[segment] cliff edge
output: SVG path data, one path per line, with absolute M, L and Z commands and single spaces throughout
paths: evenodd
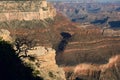
M 63 72 L 62 68 L 58 68 L 57 64 L 56 66 L 55 55 L 55 50 L 51 48 L 47 48 L 40 46 L 36 46 L 38 47 L 34 47 L 32 50 L 28 50 L 28 51 L 27 55 L 31 57 L 21 58 L 23 62 L 26 66 L 31 66 L 29 67 L 33 68 L 34 72 L 33 70 L 33 75 L 36 76 L 42 77 L 44 80 L 66 80 L 65 77 L 64 70 Z
M 46 2 L 48 1 L 44 0 L 34 0 L 36 1 L 32 0 L 24 0 L 26 1 L 22 0 L 18 0 L 18 1 L 14 0 L 10 0 L 6 1 L 6 0 L 3 1 L 4 0 L 0 1 L 0 21 L 6 21 L 17 20 L 21 20 L 19 21 L 24 20 L 43 20 L 47 18 L 52 18 L 52 20 L 54 16 L 55 18 L 56 12 L 56 11 L 52 5 Z
M 34 76 L 35 78 L 39 77 L 37 78 L 41 78 L 40 80 L 66 80 L 65 77 L 65 73 L 62 68 L 58 67 L 58 65 L 56 63 L 55 56 L 56 56 L 55 52 L 56 52 L 54 49 L 42 46 L 37 46 L 31 47 L 31 48 L 24 52 L 25 49 L 27 49 L 26 46 L 28 45 L 24 44 L 21 46 L 17 46 L 21 44 L 20 43 L 16 46 L 12 40 L 12 36 L 11 38 L 10 33 L 9 31 L 5 29 L 1 29 L 0 32 L 0 38 L 1 36 L 2 40 L 7 41 L 11 41 L 13 42 L 11 47 L 13 51 L 12 53 L 10 50 L 10 54 L 8 52 L 5 54 L 9 55 L 13 54 L 11 57 L 14 55 L 19 59 L 20 59 L 21 62 L 16 64 L 15 62 L 15 65 L 19 64 L 23 64 L 26 67 L 31 68 L 29 69 L 33 70 L 32 72 L 32 76 Z M 16 47 L 19 47 L 20 51 L 18 54 Z M 0 45 L 2 47 L 7 46 L 5 45 Z M 18 75 L 18 73 L 14 73 L 17 75 Z M 5 48 L 6 49 L 5 51 L 7 51 L 7 48 Z M 17 69 L 17 67 L 13 68 L 16 69 Z M 2 57 L 1 55 L 0 53 L 0 57 Z M 39 80 L 39 79 L 35 79 L 35 80 Z M 20 68 L 19 68 L 20 70 L 22 69 Z M 11 45 L 10 43 L 9 45 Z M 13 48 L 14 46 L 14 50 Z M 24 53 L 26 52 L 26 54 Z M 25 55 L 27 54 L 27 56 Z M 6 67 L 5 69 L 7 69 Z M 30 72 L 29 73 L 30 75 Z M 4 51 L 4 49 L 3 50 Z

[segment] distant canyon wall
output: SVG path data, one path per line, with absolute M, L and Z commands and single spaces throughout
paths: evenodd
M 48 1 L 44 0 L 30 1 L 25 1 L 19 0 L 21 1 L 0 1 L 0 21 L 4 21 L 19 20 L 43 20 L 47 18 L 52 18 L 56 15 L 56 11 L 52 5 L 46 2 Z

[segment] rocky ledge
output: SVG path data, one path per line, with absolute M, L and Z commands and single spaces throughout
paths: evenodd
M 31 57 L 21 58 L 24 64 L 28 66 L 29 66 L 34 69 L 33 74 L 35 76 L 39 76 L 43 78 L 45 80 L 65 80 L 64 70 L 63 72 L 62 68 L 58 68 L 57 64 L 56 66 L 55 55 L 55 50 L 51 48 L 47 48 L 40 46 L 36 47 L 35 47 L 31 50 L 29 50 L 27 54 L 29 54 L 27 55 L 32 57 L 30 58 Z
M 28 50 L 27 51 L 27 57 L 24 52 L 21 51 L 18 56 L 22 62 L 26 67 L 30 67 L 33 70 L 32 73 L 33 76 L 43 78 L 43 80 L 66 80 L 65 78 L 65 74 L 62 68 L 60 68 L 57 66 L 55 58 L 56 54 L 55 55 L 56 51 L 54 49 L 46 47 L 40 46 L 35 46 L 33 47 Z M 14 43 L 12 40 L 11 35 L 10 37 L 10 33 L 9 31 L 5 29 L 1 29 L 0 32 L 0 36 L 3 40 L 8 41 L 12 41 Z M 21 47 L 20 48 L 24 49 L 26 45 L 24 45 Z M 16 55 L 17 54 L 16 48 L 14 48 L 16 52 L 16 54 L 13 55 Z
M 19 1 L 15 0 L 11 0 L 5 1 L 7 0 L 4 0 L 0 1 L 0 21 L 4 21 L 19 20 L 43 20 L 47 18 L 52 18 L 52 20 L 54 16 L 55 18 L 56 12 L 56 11 L 53 6 L 46 2 L 48 1 L 44 0 L 34 0 L 36 1 L 32 0 L 17 0 Z

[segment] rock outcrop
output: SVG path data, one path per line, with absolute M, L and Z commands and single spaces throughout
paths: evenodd
M 120 63 L 119 65 L 120 61 L 120 55 L 116 55 L 115 57 L 110 58 L 108 63 L 106 64 L 101 65 L 89 64 L 81 64 L 77 66 L 70 68 L 72 67 L 65 67 L 64 69 L 66 73 L 67 79 L 68 80 L 119 80 L 120 78 Z M 70 74 L 71 72 L 71 76 Z
M 27 55 L 32 57 L 22 58 L 21 58 L 23 62 L 26 66 L 29 66 L 34 69 L 33 74 L 35 76 L 39 76 L 43 78 L 45 80 L 65 80 L 64 70 L 63 72 L 62 68 L 58 68 L 57 64 L 56 66 L 55 55 L 55 50 L 54 50 L 51 48 L 47 48 L 39 46 L 38 47 L 34 47 L 31 51 L 30 49 L 27 54 L 29 54 Z M 32 59 L 33 58 L 35 59 Z
M 24 0 L 26 1 L 22 0 L 17 1 L 15 0 L 11 1 L 7 0 L 9 1 L 0 1 L 0 21 L 4 21 L 19 20 L 43 20 L 47 18 L 51 18 L 55 17 L 56 13 L 56 11 L 53 7 L 53 6 L 46 2 L 48 1 L 44 0 L 34 0 L 36 1 L 32 0 Z
M 39 77 L 41 78 L 42 76 L 43 80 L 66 80 L 65 78 L 65 74 L 62 68 L 58 67 L 57 63 L 56 65 L 55 55 L 56 57 L 55 50 L 51 48 L 48 48 L 40 46 L 36 46 L 34 47 L 30 48 L 32 49 L 27 50 L 27 57 L 24 52 L 25 51 L 20 51 L 20 53 L 19 53 L 20 55 L 16 55 L 21 59 L 19 60 L 22 60 L 22 65 L 23 63 L 26 67 L 30 67 L 33 71 L 32 73 L 34 77 Z M 12 39 L 12 37 L 10 37 L 10 33 L 9 31 L 5 29 L 1 29 L 0 32 L 0 36 L 3 40 L 7 41 L 11 41 Z M 25 43 L 24 45 L 19 48 L 25 49 L 24 48 L 26 47 Z M 15 56 L 17 53 L 17 51 L 15 47 L 14 49 L 16 52 Z
M 10 32 L 8 30 L 4 29 L 0 29 L 0 38 L 1 38 L 6 41 L 10 41 L 11 43 L 12 39 L 10 35 Z
M 117 30 L 107 29 L 105 30 L 103 35 L 108 36 L 120 36 L 120 30 Z

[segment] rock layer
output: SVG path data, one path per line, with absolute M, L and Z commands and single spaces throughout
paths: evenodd
M 0 1 L 0 21 L 4 21 L 19 20 L 43 20 L 47 18 L 52 18 L 56 15 L 56 11 L 53 7 L 53 6 L 46 2 L 48 1 L 44 0 L 40 0 L 34 1 L 35 0 L 27 1 L 20 0 L 18 1 Z
M 65 67 L 64 69 L 66 73 L 67 79 L 68 80 L 119 80 L 120 78 L 120 63 L 119 65 L 120 61 L 120 55 L 116 55 L 115 57 L 110 58 L 109 62 L 106 64 L 101 65 L 89 64 L 84 64 L 86 63 L 78 65 L 74 67 L 73 66 L 71 70 L 71 67 Z M 69 74 L 71 73 L 72 75 Z

